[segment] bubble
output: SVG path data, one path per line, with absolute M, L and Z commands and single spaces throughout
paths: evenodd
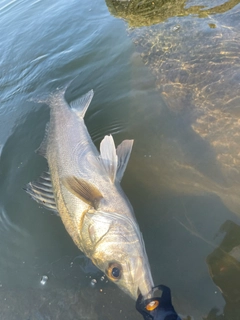
M 97 281 L 96 279 L 92 279 L 91 282 L 91 286 L 94 287 L 96 285 Z
M 180 29 L 180 25 L 177 25 L 173 27 L 173 31 L 176 31 Z
M 105 278 L 104 275 L 99 279 L 102 281 L 104 281 Z
M 45 285 L 46 284 L 48 280 L 48 276 L 44 275 L 41 277 L 41 282 L 40 280 L 41 285 Z

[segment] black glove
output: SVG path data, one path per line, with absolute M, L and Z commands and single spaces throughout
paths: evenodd
M 136 302 L 136 308 L 142 315 L 145 320 L 181 320 L 181 319 L 175 311 L 175 310 L 172 304 L 171 297 L 171 293 L 170 289 L 166 286 L 162 285 L 160 285 L 153 288 L 153 292 L 157 290 L 161 290 L 163 292 L 162 293 L 161 297 L 154 297 L 149 299 L 143 300 L 143 296 L 140 294 Z

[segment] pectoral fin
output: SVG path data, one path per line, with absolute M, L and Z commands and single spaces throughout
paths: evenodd
M 116 152 L 118 157 L 118 163 L 117 174 L 116 176 L 118 181 L 120 182 L 122 178 L 129 160 L 134 140 L 124 140 L 117 148 Z
M 54 211 L 58 214 L 58 213 L 55 201 L 51 182 L 50 173 L 48 172 L 44 172 L 37 181 L 28 183 L 25 189 L 24 190 L 37 202 L 49 210 Z
M 63 185 L 72 193 L 80 199 L 90 205 L 96 209 L 98 208 L 99 204 L 100 201 L 103 197 L 100 191 L 94 186 L 88 182 L 83 179 L 72 176 L 68 176 L 70 177 L 63 178 L 62 181 Z

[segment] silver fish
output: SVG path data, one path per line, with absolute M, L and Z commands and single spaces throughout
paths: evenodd
M 100 154 L 92 141 L 84 122 L 84 116 L 93 97 L 93 90 L 68 105 L 64 98 L 64 91 L 60 91 L 52 95 L 49 100 L 50 110 L 50 121 L 46 129 L 45 137 L 38 151 L 48 160 L 49 172 L 45 172 L 38 181 L 28 184 L 26 190 L 32 198 L 46 207 L 59 213 L 66 229 L 79 249 L 87 255 L 97 267 L 107 275 L 109 279 L 115 283 L 135 300 L 140 293 L 144 296 L 149 296 L 153 283 L 148 260 L 142 236 L 135 218 L 132 206 L 121 188 L 120 183 L 127 165 L 133 145 L 133 140 L 124 140 L 116 149 L 112 136 L 105 136 L 100 145 Z

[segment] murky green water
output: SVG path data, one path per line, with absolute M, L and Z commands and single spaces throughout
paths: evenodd
M 0 21 L 1 71 L 0 143 L 3 147 L 0 162 L 0 320 L 93 319 L 142 319 L 135 310 L 134 302 L 105 278 L 75 246 L 58 217 L 38 206 L 22 189 L 28 182 L 36 179 L 47 166 L 45 160 L 35 153 L 44 135 L 44 129 L 49 117 L 49 111 L 44 103 L 37 104 L 35 100 L 43 100 L 58 87 L 64 86 L 75 78 L 66 95 L 69 100 L 93 88 L 96 94 L 86 116 L 86 123 L 94 141 L 98 145 L 104 135 L 112 133 L 117 143 L 126 138 L 135 138 L 133 153 L 122 185 L 133 206 L 143 234 L 155 284 L 165 283 L 172 289 L 173 303 L 179 313 L 197 319 L 240 319 L 240 212 L 238 204 L 239 193 L 238 136 L 239 105 L 234 105 L 231 115 L 222 116 L 219 125 L 222 136 L 214 130 L 210 137 L 203 135 L 199 123 L 210 123 L 211 112 L 207 113 L 203 107 L 200 114 L 193 109 L 182 112 L 172 111 L 168 91 L 163 92 L 164 101 L 159 94 L 161 79 L 150 62 L 136 53 L 140 49 L 144 56 L 146 46 L 140 47 L 136 41 L 145 33 L 128 33 L 126 23 L 110 15 L 104 0 L 56 1 L 52 4 L 45 0 L 34 1 L 0 1 Z M 207 32 L 220 32 L 216 35 L 225 39 L 224 27 L 217 23 L 225 12 L 211 16 L 218 28 L 205 28 L 206 21 L 190 15 L 187 21 L 196 21 Z M 239 59 L 236 54 L 232 75 L 223 80 L 232 85 L 232 95 L 237 97 L 239 85 Z M 229 32 L 228 39 L 239 31 L 239 24 L 231 25 L 231 10 L 237 13 L 240 9 L 236 2 L 229 1 L 229 15 L 224 21 L 224 26 Z M 167 31 L 182 22 L 169 17 L 163 25 Z M 238 42 L 226 41 L 229 54 L 239 48 Z M 221 147 L 221 154 L 230 155 L 234 160 L 223 162 L 216 145 Z M 47 284 L 41 284 L 42 276 L 47 276 Z M 170 77 L 167 69 L 162 68 L 161 73 Z M 91 286 L 91 279 L 97 279 L 96 286 Z M 221 74 L 221 64 L 216 69 L 216 74 Z M 157 32 L 152 28 L 151 36 Z M 225 171 L 227 165 L 232 171 Z M 182 86 L 180 93 L 187 89 Z

